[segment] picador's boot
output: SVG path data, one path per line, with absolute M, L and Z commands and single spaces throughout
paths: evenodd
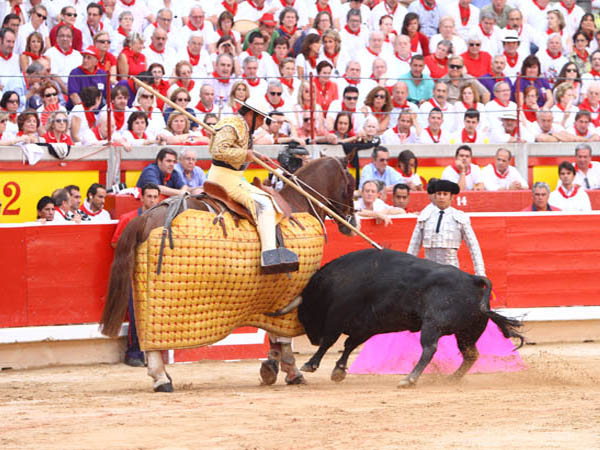
M 271 210 L 263 210 L 258 213 L 258 231 L 260 236 L 262 252 L 261 255 L 261 269 L 262 273 L 269 274 L 283 273 L 297 271 L 299 267 L 298 255 L 290 250 L 283 247 L 276 248 L 275 223 L 275 213 Z

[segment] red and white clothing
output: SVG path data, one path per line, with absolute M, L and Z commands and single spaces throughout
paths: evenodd
M 349 55 L 356 55 L 361 50 L 367 46 L 368 44 L 369 33 L 367 28 L 361 26 L 358 32 L 355 33 L 350 30 L 347 25 L 339 32 L 344 52 Z
M 457 35 L 453 35 L 450 40 L 452 43 L 453 53 L 459 55 L 467 51 L 467 46 L 465 40 L 461 37 Z M 432 36 L 429 41 L 429 49 L 430 53 L 435 53 L 435 51 L 439 42 L 444 39 L 442 35 L 438 33 Z
M 490 142 L 494 144 L 513 142 L 517 137 L 526 142 L 535 142 L 535 136 L 531 132 L 529 128 L 525 126 L 521 126 L 518 132 L 516 128 L 512 133 L 508 134 L 502 125 L 498 127 L 492 127 L 490 135 Z
M 318 55 L 313 58 L 311 57 L 307 59 L 304 55 L 300 53 L 296 58 L 296 64 L 297 70 L 302 67 L 303 73 L 305 78 L 308 79 L 309 73 L 316 77 L 317 73 L 316 68 L 318 60 Z
M 583 133 L 578 130 L 575 126 L 575 123 L 571 126 L 566 128 L 565 131 L 575 136 L 583 137 L 587 139 L 590 139 L 593 135 L 597 135 L 600 136 L 600 133 L 598 129 L 591 124 L 588 126 L 587 131 Z M 552 124 L 555 125 L 557 124 Z
M 70 136 L 66 133 L 61 134 L 60 138 L 59 138 L 52 133 L 48 132 L 42 136 L 46 143 L 63 143 L 69 145 L 74 145 L 74 144 Z
M 393 108 L 390 114 L 390 124 L 397 124 L 399 114 L 404 110 L 408 109 L 412 112 L 418 113 L 419 107 L 415 104 L 411 102 L 406 101 L 402 104 L 397 102 L 392 98 L 392 104 Z
M 112 28 L 116 30 L 119 26 L 118 19 L 119 15 L 124 11 L 128 11 L 132 13 L 133 17 L 132 31 L 142 34 L 145 17 L 150 12 L 146 0 L 130 0 L 126 1 L 122 0 L 116 0 L 116 2 L 111 22 Z
M 467 105 L 461 101 L 456 101 L 454 104 L 455 112 L 456 110 L 457 123 L 462 124 L 464 118 L 464 114 L 469 108 L 477 110 L 480 114 L 479 125 L 478 123 L 477 129 L 478 131 L 487 132 L 489 129 L 489 125 L 484 105 L 481 103 L 477 103 L 473 105 Z
M 71 125 L 76 118 L 80 125 L 79 126 L 78 136 L 81 138 L 82 134 L 96 125 L 96 115 L 90 111 L 86 112 L 82 104 L 78 104 L 73 107 L 69 115 Z
M 582 86 L 581 91 L 584 95 L 587 91 L 587 90 L 592 83 L 600 81 L 600 71 L 596 71 L 592 69 L 590 72 L 581 75 L 582 82 Z
M 529 55 L 529 49 L 527 54 L 521 53 L 521 48 L 520 46 L 516 54 L 517 55 L 510 55 L 505 52 L 503 53 L 506 58 L 507 63 L 503 72 L 505 76 L 510 78 L 512 80 L 516 80 L 517 75 L 519 75 L 521 71 L 523 61 L 525 57 Z
M 488 52 L 480 51 L 477 58 L 472 57 L 467 51 L 461 55 L 463 59 L 464 65 L 467 73 L 475 78 L 479 78 L 489 73 L 492 71 L 491 65 L 492 57 Z
M 166 47 L 162 52 L 158 52 L 154 47 L 154 46 L 150 44 L 143 49 L 141 53 L 145 56 L 146 62 L 146 67 L 148 67 L 154 63 L 158 63 L 162 65 L 165 70 L 165 74 L 168 75 L 174 73 L 175 65 L 179 61 L 175 56 L 174 51 Z
M 473 190 L 474 185 L 482 182 L 481 169 L 476 165 L 471 162 L 468 173 L 465 176 L 465 190 Z M 441 179 L 446 180 L 452 181 L 458 183 L 461 175 L 457 168 L 453 164 L 446 167 L 443 172 Z
M 327 80 L 324 86 L 319 82 L 318 78 L 315 78 L 314 84 L 315 102 L 320 106 L 323 111 L 328 111 L 330 104 L 335 100 L 339 98 L 338 88 L 337 84 L 333 81 Z
M 510 101 L 506 104 L 502 103 L 496 97 L 494 99 L 488 102 L 484 107 L 489 129 L 492 130 L 496 129 L 498 127 L 502 128 L 502 123 L 501 119 L 502 115 L 508 112 L 514 113 L 516 118 L 517 110 L 517 106 L 515 102 Z
M 112 115 L 112 122 L 115 127 L 115 131 L 119 131 L 126 130 L 128 125 L 127 123 L 129 116 L 131 112 L 127 107 L 127 111 L 115 111 L 113 106 Z M 107 107 L 106 104 L 100 111 L 107 111 Z
M 455 109 L 453 105 L 448 102 L 442 107 L 433 97 L 427 101 L 421 104 L 419 109 L 420 113 L 418 117 L 420 123 L 423 128 L 427 127 L 428 123 L 428 115 L 431 110 L 436 107 L 441 109 L 443 113 L 443 122 L 441 126 L 445 133 L 449 135 L 454 132 L 457 128 Z
M 404 18 L 408 11 L 406 7 L 401 2 L 397 2 L 396 7 L 392 10 L 388 5 L 385 0 L 382 1 L 372 8 L 369 18 L 369 28 L 374 31 L 379 29 L 379 22 L 381 17 L 385 15 L 389 15 L 393 17 L 393 29 L 401 31 L 404 20 Z
M 543 8 L 536 0 L 527 0 L 521 4 L 521 11 L 524 17 L 525 22 L 540 32 L 544 32 L 547 27 L 547 15 L 548 11 L 556 9 L 555 4 L 556 3 L 550 2 Z
M 392 78 L 399 78 L 410 71 L 410 61 L 411 57 L 404 58 L 394 52 L 393 54 L 386 59 L 388 69 L 387 74 Z M 429 68 L 426 66 L 423 73 L 425 74 L 429 74 Z
M 472 144 L 486 144 L 490 143 L 490 141 L 487 133 L 482 130 L 476 130 L 474 134 L 470 135 L 463 127 L 450 135 L 449 142 L 451 145 Z
M 289 3 L 284 0 L 274 0 L 270 3 L 269 8 L 276 10 L 273 14 L 275 19 L 278 20 L 280 14 L 283 9 L 288 6 L 294 8 L 298 14 L 298 20 L 297 24 L 298 28 L 303 28 L 309 24 L 309 20 L 306 8 L 305 7 L 305 2 L 302 0 L 294 0 L 289 2 Z M 345 25 L 345 23 L 341 26 Z
M 208 20 L 204 21 L 202 28 L 195 28 L 190 22 L 177 31 L 174 37 L 180 44 L 177 49 L 187 46 L 189 40 L 192 33 L 197 34 L 201 34 L 203 38 L 203 46 L 205 50 L 209 51 L 209 46 L 212 44 L 216 44 L 220 37 Z
M 333 125 L 337 116 L 338 112 L 348 112 L 352 114 L 352 123 L 354 132 L 357 133 L 361 128 L 364 121 L 364 114 L 360 113 L 360 110 L 357 114 L 357 109 L 350 111 L 343 103 L 343 99 L 339 99 L 331 102 L 328 112 L 326 114 L 327 121 Z M 343 92 L 340 88 L 339 92 L 341 97 Z M 351 95 L 355 95 L 355 93 L 351 93 Z
M 411 127 L 408 133 L 401 133 L 397 126 L 392 128 L 388 128 L 381 136 L 381 145 L 392 145 L 411 144 L 420 142 L 414 127 Z M 419 181 L 420 184 L 420 178 Z
M 272 58 L 268 53 L 263 51 L 261 55 L 255 55 L 250 52 L 250 48 L 248 50 L 241 53 L 238 59 L 242 68 L 245 59 L 250 56 L 255 56 L 258 60 L 258 66 L 257 77 L 268 77 L 270 72 Z
M 437 133 L 432 132 L 428 126 L 421 131 L 418 142 L 424 144 L 449 144 L 449 134 L 442 129 Z
M 514 182 L 519 182 L 521 186 L 521 189 L 528 189 L 528 185 L 524 178 L 514 166 L 509 166 L 503 175 L 498 172 L 494 164 L 489 164 L 481 170 L 481 176 L 486 190 L 490 191 L 505 190 Z
M 187 45 L 187 42 L 180 42 L 177 35 L 177 31 L 173 31 L 173 25 L 170 30 L 167 31 L 168 36 L 167 43 L 167 49 L 173 51 L 171 52 L 176 52 L 180 49 Z M 147 26 L 144 30 L 143 34 L 144 40 L 148 46 L 151 41 L 151 37 L 154 32 L 157 28 L 156 23 L 152 23 Z
M 589 197 L 583 188 L 581 188 L 577 185 L 575 185 L 569 190 L 567 190 L 559 183 L 556 190 L 551 192 L 550 194 L 548 203 L 559 208 L 564 211 L 591 211 L 592 209 Z
M 368 76 L 372 71 L 373 63 L 376 58 L 380 58 L 385 59 L 386 63 L 391 54 L 386 53 L 383 49 L 378 53 L 375 52 L 367 46 L 359 51 L 357 54 L 354 54 L 354 60 L 360 62 L 362 69 L 363 76 Z
M 85 199 L 80 209 L 89 216 L 92 223 L 107 223 L 112 220 L 109 212 L 104 209 L 97 211 L 93 211 L 87 199 Z
M 566 23 L 565 29 L 563 30 L 567 35 L 572 36 L 576 32 L 579 27 L 582 18 L 585 12 L 580 6 L 575 4 L 569 9 L 565 6 L 564 2 L 553 3 L 552 9 L 556 9 L 562 13 Z
M 205 78 L 210 76 L 214 69 L 214 67 L 210 55 L 206 49 L 203 47 L 198 55 L 194 55 L 190 53 L 187 44 L 183 49 L 178 52 L 175 58 L 176 62 L 183 61 L 188 61 L 192 66 L 193 71 L 192 74 L 194 77 Z M 203 80 L 195 80 L 198 82 L 203 82 Z M 167 76 L 170 72 L 166 72 Z
M 578 106 L 579 110 L 585 110 L 591 112 L 591 121 L 594 127 L 600 126 L 600 103 L 595 106 L 595 107 L 591 105 L 588 98 L 585 98 Z
M 68 77 L 71 71 L 82 64 L 83 60 L 81 53 L 79 51 L 72 49 L 69 51 L 65 52 L 57 46 L 52 46 L 43 54 L 50 60 L 51 66 L 51 73 L 59 75 L 66 85 L 68 82 Z M 17 60 L 17 68 L 18 66 L 18 58 Z
M 497 54 L 502 53 L 503 48 L 502 45 L 502 40 L 504 32 L 504 29 L 500 29 L 497 25 L 494 25 L 491 33 L 487 34 L 480 24 L 473 28 L 473 30 L 475 35 L 478 36 L 481 41 L 481 46 L 480 50 L 488 53 L 494 56 Z
M 175 90 L 179 88 L 185 88 L 188 92 L 190 96 L 191 102 L 187 105 L 190 107 L 197 104 L 200 100 L 200 96 L 201 82 L 205 82 L 208 80 L 190 80 L 189 85 L 185 86 L 179 81 L 175 83 L 170 86 L 167 92 L 167 97 L 171 98 L 170 97 Z M 215 99 L 217 98 L 215 93 Z
M 595 161 L 591 161 L 588 168 L 586 173 L 579 169 L 576 164 L 574 164 L 576 171 L 574 182 L 574 184 L 578 185 L 585 189 L 600 189 L 600 162 Z
M 6 86 L 9 84 L 13 84 L 15 79 L 17 79 L 13 77 L 22 77 L 22 74 L 20 70 L 19 59 L 19 54 L 13 51 L 10 55 L 6 56 L 0 52 L 0 83 L 2 86 Z
M 236 16 L 238 19 L 242 18 L 246 20 L 257 22 L 263 14 L 267 13 L 269 9 L 268 2 L 264 3 L 262 8 L 259 9 L 255 3 L 251 0 L 249 1 L 247 0 L 239 3 L 237 12 Z
M 576 106 L 573 105 L 570 110 L 565 109 L 559 104 L 555 104 L 551 109 L 553 116 L 553 122 L 557 124 L 562 126 L 567 129 L 571 127 L 574 124 L 575 116 L 578 110 Z M 564 117 L 567 116 L 565 121 L 563 122 Z
M 454 1 L 450 6 L 448 12 L 450 16 L 454 19 L 456 32 L 466 41 L 473 30 L 479 26 L 479 19 L 480 11 L 477 7 L 470 4 L 463 10 L 458 1 Z
M 568 62 L 568 59 L 562 51 L 559 55 L 551 55 L 547 49 L 540 49 L 536 55 L 540 61 L 540 65 L 542 76 L 546 77 L 552 85 L 558 78 L 558 76 L 563 66 Z

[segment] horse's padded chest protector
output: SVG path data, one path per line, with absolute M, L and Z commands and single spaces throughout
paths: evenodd
M 295 310 L 281 317 L 268 317 L 262 313 L 272 312 L 286 305 L 299 295 L 321 263 L 324 239 L 321 226 L 315 218 L 306 213 L 294 214 L 305 229 L 285 219 L 281 224 L 286 247 L 299 255 L 299 271 L 288 274 L 265 275 L 260 273 L 260 243 L 256 229 L 247 220 L 241 220 L 237 227 L 229 214 L 224 215 L 227 239 L 220 224 L 213 224 L 214 213 L 188 209 L 173 220 L 174 249 L 165 246 L 161 275 L 156 275 L 162 228 L 154 229 L 147 240 L 137 249 L 134 279 L 134 299 L 137 330 L 142 350 L 160 350 L 196 347 L 218 342 L 240 326 L 255 326 L 282 336 L 296 336 L 305 333 Z

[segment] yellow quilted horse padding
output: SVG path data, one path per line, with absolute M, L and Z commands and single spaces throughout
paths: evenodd
M 137 330 L 142 350 L 158 350 L 197 347 L 220 341 L 239 326 L 255 326 L 282 336 L 296 336 L 305 333 L 295 311 L 278 318 L 265 317 L 264 312 L 274 311 L 286 305 L 300 293 L 321 263 L 324 239 L 320 223 L 307 213 L 293 215 L 304 225 L 305 230 L 285 219 L 281 224 L 286 247 L 299 254 L 299 271 L 288 274 L 260 274 L 260 244 L 257 230 L 247 220 L 240 220 L 237 227 L 231 215 L 224 214 L 227 239 L 220 224 L 212 224 L 216 214 L 195 210 L 187 210 L 173 220 L 174 249 L 170 249 L 167 240 L 164 251 L 161 274 L 156 274 L 162 232 L 162 227 L 152 230 L 149 237 L 137 250 L 134 280 L 134 299 Z

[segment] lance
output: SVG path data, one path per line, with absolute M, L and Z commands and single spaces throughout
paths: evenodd
M 329 215 L 350 229 L 369 243 L 378 250 L 383 250 L 383 247 L 374 241 L 330 208 L 325 205 L 319 200 L 310 194 L 290 180 L 285 177 L 279 177 L 283 182 L 325 211 Z M 146 83 L 143 82 L 136 77 L 132 77 L 135 83 L 162 100 L 176 110 L 205 129 L 208 132 L 215 134 L 215 130 L 178 105 Z M 256 156 L 252 154 L 253 162 L 270 171 L 275 169 L 268 165 Z M 266 157 L 257 152 L 254 152 L 261 156 Z M 238 102 L 246 106 L 244 102 Z M 264 116 L 264 113 L 257 112 Z M 251 108 L 255 111 L 257 109 Z

